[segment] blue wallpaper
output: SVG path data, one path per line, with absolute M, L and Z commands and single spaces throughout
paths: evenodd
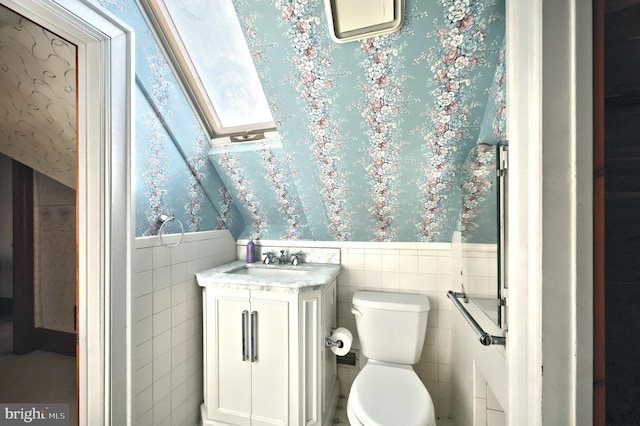
M 175 215 L 192 231 L 228 228 L 236 238 L 374 241 L 450 241 L 453 231 L 462 227 L 462 169 L 468 154 L 479 142 L 494 144 L 504 139 L 504 62 L 500 60 L 504 34 L 504 0 L 407 0 L 405 24 L 398 33 L 339 45 L 330 39 L 322 0 L 291 1 L 233 0 L 283 140 L 211 147 L 134 0 L 101 0 L 103 5 L 136 30 L 136 163 L 135 178 L 136 236 L 156 233 L 155 217 L 161 212 Z
M 135 0 L 102 0 L 101 4 L 135 30 L 135 65 L 136 81 L 135 112 L 135 153 L 134 168 L 135 236 L 155 235 L 160 227 L 155 221 L 160 214 L 173 215 L 183 223 L 186 232 L 229 228 L 234 235 L 238 235 L 246 225 L 226 188 L 206 156 L 210 145 L 184 93 Z M 180 228 L 172 223 L 166 226 L 166 232 L 179 232 Z

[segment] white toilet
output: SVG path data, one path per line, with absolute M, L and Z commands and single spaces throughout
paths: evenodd
M 433 402 L 427 390 L 411 366 L 419 361 L 424 342 L 430 305 L 427 297 L 423 295 L 364 291 L 355 291 L 352 312 L 355 316 L 362 354 L 368 358 L 368 362 L 355 379 L 351 388 L 347 404 L 348 418 L 352 426 L 436 426 Z

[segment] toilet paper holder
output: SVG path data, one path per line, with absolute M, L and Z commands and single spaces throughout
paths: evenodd
M 342 348 L 344 347 L 344 343 L 340 340 L 332 340 L 331 338 L 327 337 L 325 339 L 325 347 L 328 348 L 335 347 Z
M 330 338 L 333 334 L 333 333 L 336 329 L 337 328 L 332 328 L 330 332 L 330 337 L 325 337 L 325 348 L 329 348 L 334 347 L 343 348 L 345 343 L 341 340 L 334 340 Z
M 342 357 L 349 353 L 352 344 L 353 338 L 352 333 L 348 329 L 341 327 L 336 328 L 332 327 L 329 333 L 329 337 L 326 337 L 324 346 L 327 348 L 337 356 Z

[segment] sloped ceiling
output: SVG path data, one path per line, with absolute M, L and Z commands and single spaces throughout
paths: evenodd
M 76 46 L 4 7 L 0 6 L 0 152 L 69 187 L 76 188 Z
M 450 242 L 460 222 L 462 207 L 460 172 L 468 153 L 480 142 L 496 144 L 505 122 L 503 41 L 505 29 L 505 0 L 408 0 L 403 29 L 397 32 L 356 42 L 337 44 L 329 37 L 324 0 L 267 1 L 261 0 L 232 0 L 282 139 L 277 141 L 222 145 L 211 148 L 196 115 L 139 6 L 132 0 L 98 0 L 136 32 L 135 164 L 133 173 L 137 236 L 156 235 L 158 214 L 173 214 L 192 232 L 228 227 L 236 238 L 273 240 Z M 204 35 L 214 56 L 227 41 Z M 484 187 L 480 181 L 471 194 L 477 195 Z

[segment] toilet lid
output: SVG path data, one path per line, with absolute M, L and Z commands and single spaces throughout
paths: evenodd
M 349 398 L 354 413 L 360 422 L 368 426 L 423 426 L 435 424 L 435 416 L 433 403 L 428 392 L 414 371 L 410 368 L 396 367 L 383 364 L 373 364 L 370 361 L 356 377 L 350 391 Z

